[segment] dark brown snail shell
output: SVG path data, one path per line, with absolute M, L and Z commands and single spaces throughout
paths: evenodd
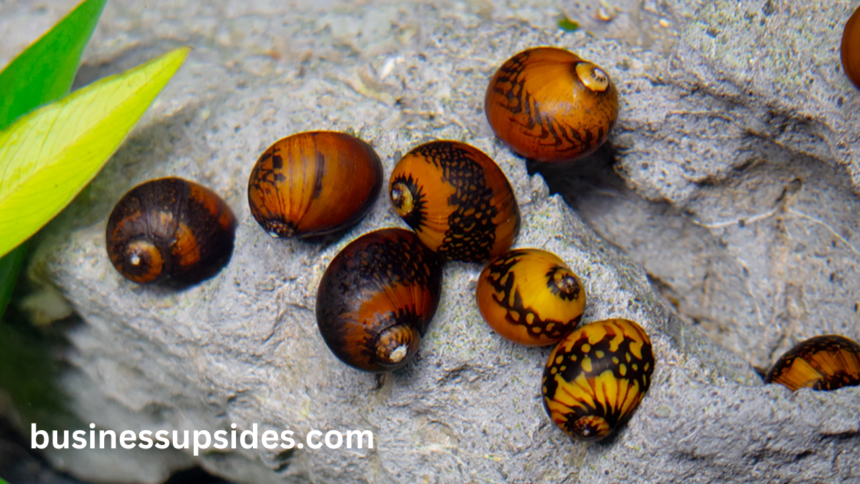
M 413 232 L 396 228 L 390 228 L 368 233 L 349 244 L 333 259 L 322 277 L 317 294 L 316 314 L 319 330 L 330 350 L 345 363 L 357 369 L 374 372 L 394 371 L 404 366 L 416 353 L 419 343 L 436 311 L 441 291 L 442 263 L 439 257 L 423 245 Z
M 262 154 L 256 163 L 249 178 L 248 199 L 252 214 L 265 231 L 274 237 L 291 237 L 304 238 L 320 236 L 346 229 L 358 222 L 369 210 L 378 196 L 382 183 L 382 167 L 379 157 L 369 144 L 345 133 L 318 131 L 299 133 L 277 141 Z
M 196 183 L 177 178 L 163 178 L 146 182 L 137 186 L 124 195 L 115 206 L 108 220 L 106 232 L 106 245 L 109 258 L 118 271 L 129 280 L 142 284 L 163 282 L 168 279 L 181 283 L 194 283 L 214 275 L 228 262 L 233 249 L 236 220 L 229 206 L 214 192 Z
M 832 391 L 845 386 L 860 386 L 860 345 L 854 341 L 839 335 L 824 335 L 811 338 L 800 343 L 784 354 L 779 359 L 770 369 L 765 378 L 765 383 L 779 383 L 794 391 L 806 387 L 816 390 Z
M 543 162 L 559 162 L 575 160 L 594 152 L 606 139 L 617 118 L 618 106 L 617 90 L 608 74 L 596 64 L 584 60 L 567 50 L 550 47 L 538 47 L 521 52 L 504 63 L 491 79 L 485 97 L 485 110 L 488 121 L 497 136 L 513 151 L 527 158 Z
M 470 262 L 480 262 L 505 252 L 512 244 L 520 227 L 520 214 L 516 199 L 510 184 L 502 171 L 492 159 L 481 151 L 465 143 L 445 140 L 435 141 L 418 146 L 402 157 L 393 170 L 390 182 L 390 199 L 395 210 L 416 233 L 426 246 L 448 259 Z

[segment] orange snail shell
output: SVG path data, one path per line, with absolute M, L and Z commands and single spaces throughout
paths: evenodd
M 370 145 L 345 133 L 318 131 L 299 133 L 277 141 L 262 154 L 256 163 L 249 178 L 248 199 L 252 214 L 265 231 L 274 237 L 314 237 L 344 230 L 358 222 L 369 211 L 377 197 L 382 185 L 382 167 L 378 156 Z
M 825 335 L 811 338 L 800 343 L 784 354 L 779 359 L 770 369 L 765 378 L 765 383 L 779 383 L 794 391 L 806 387 L 816 390 L 832 391 L 845 386 L 860 386 L 860 344 L 840 335 Z
M 504 63 L 497 71 L 491 80 L 485 96 L 485 110 L 488 121 L 497 136 L 513 151 L 527 158 L 544 162 L 558 162 L 574 160 L 592 153 L 605 142 L 617 119 L 618 105 L 617 91 L 609 75 L 601 68 L 564 49 L 548 47 L 538 47 L 521 52 Z
M 511 185 L 497 164 L 483 152 L 467 144 L 455 141 L 434 141 L 417 147 L 402 157 L 393 170 L 390 182 L 390 199 L 395 210 L 416 233 L 425 245 L 448 259 L 470 262 L 480 262 L 503 253 L 512 245 L 520 227 L 520 213 Z

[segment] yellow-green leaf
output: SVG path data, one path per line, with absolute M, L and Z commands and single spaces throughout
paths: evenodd
M 157 95 L 182 64 L 190 49 L 180 48 L 129 71 L 103 79 L 77 91 L 62 99 L 39 109 L 21 118 L 0 133 L 0 256 L 4 255 L 35 233 L 73 200 L 109 159 Z

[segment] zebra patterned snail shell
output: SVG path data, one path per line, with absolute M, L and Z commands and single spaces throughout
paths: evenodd
M 108 220 L 106 232 L 106 245 L 109 258 L 117 270 L 126 278 L 139 284 L 156 283 L 170 279 L 181 284 L 191 284 L 212 276 L 228 262 L 233 249 L 236 220 L 229 206 L 216 194 L 203 186 L 178 178 L 162 178 L 138 185 L 121 198 L 114 208 Z
M 402 157 L 393 170 L 390 182 L 390 199 L 395 210 L 416 233 L 426 246 L 448 259 L 470 262 L 481 262 L 505 252 L 512 244 L 519 230 L 520 216 L 516 199 L 510 184 L 498 165 L 483 152 L 467 144 L 455 141 L 434 141 L 417 147 Z
M 841 60 L 846 74 L 855 86 L 860 90 L 860 6 L 854 12 L 847 22 L 843 34 L 841 48 Z
M 852 340 L 838 335 L 825 335 L 811 338 L 802 342 L 781 356 L 768 372 L 765 378 L 765 383 L 778 383 L 787 387 L 792 391 L 807 387 L 816 390 L 832 391 L 843 387 L 860 385 L 860 345 Z
M 544 407 L 553 422 L 570 436 L 585 440 L 598 440 L 607 436 L 630 417 L 641 401 L 648 389 L 655 362 L 650 339 L 644 330 L 635 322 L 622 319 L 611 319 L 591 323 L 576 330 L 564 338 L 551 353 L 543 374 L 542 390 Z
M 497 136 L 510 148 L 521 156 L 543 162 L 558 162 L 575 160 L 591 153 L 604 143 L 617 118 L 618 106 L 617 91 L 608 74 L 597 65 L 583 60 L 575 54 L 562 49 L 547 47 L 538 47 L 521 52 L 504 63 L 491 79 L 485 98 L 485 110 L 488 121 Z
M 442 261 L 437 255 L 422 245 L 414 233 L 403 229 L 393 228 L 379 230 L 365 235 L 348 244 L 332 261 L 323 275 L 317 294 L 316 314 L 319 330 L 330 350 L 345 363 L 361 370 L 376 372 L 394 371 L 406 365 L 417 351 L 419 343 L 435 313 L 441 293 Z
M 345 133 L 319 131 L 301 133 L 279 140 L 267 149 L 256 162 L 249 179 L 248 198 L 252 214 L 265 231 L 274 237 L 287 238 L 292 237 L 303 238 L 320 236 L 343 230 L 357 223 L 369 210 L 378 196 L 382 183 L 382 167 L 379 157 L 370 145 Z
M 556 343 L 575 329 L 582 316 L 586 301 L 586 292 L 579 278 L 555 254 L 539 249 L 516 249 L 492 260 L 483 270 L 478 280 L 477 289 L 478 306 L 485 320 L 497 332 L 509 340 L 526 345 L 543 346 Z

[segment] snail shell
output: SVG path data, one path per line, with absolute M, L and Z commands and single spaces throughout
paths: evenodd
M 455 141 L 434 141 L 417 147 L 402 157 L 393 170 L 390 182 L 390 199 L 395 210 L 416 233 L 425 245 L 448 259 L 471 262 L 480 262 L 505 252 L 512 244 L 519 230 L 520 220 L 519 209 L 510 183 L 496 163 L 481 151 L 467 144 Z
M 655 362 L 650 339 L 646 332 L 635 322 L 622 319 L 611 319 L 591 323 L 576 330 L 564 338 L 551 353 L 544 371 L 542 389 L 544 407 L 553 422 L 570 436 L 583 440 L 598 440 L 607 436 L 631 416 L 648 390 Z
M 196 183 L 177 178 L 161 178 L 138 185 L 123 196 L 114 208 L 108 220 L 106 232 L 106 245 L 109 258 L 117 270 L 126 278 L 139 284 L 156 283 L 170 279 L 182 283 L 194 283 L 214 275 L 228 262 L 233 249 L 236 220 L 229 206 L 214 192 Z
M 359 221 L 367 213 L 378 196 L 382 183 L 382 167 L 379 157 L 370 145 L 347 134 L 335 132 L 318 131 L 300 133 L 277 141 L 262 154 L 256 163 L 249 178 L 248 196 L 251 213 L 265 231 L 274 237 L 292 237 L 303 238 L 319 236 L 346 229 Z
M 435 313 L 441 293 L 442 264 L 440 258 L 421 243 L 413 232 L 402 229 L 390 228 L 369 233 L 348 244 L 332 261 L 322 277 L 317 294 L 316 314 L 319 330 L 330 350 L 345 363 L 361 370 L 376 372 L 394 371 L 404 366 L 416 353 L 419 343 Z
M 860 90 L 860 7 L 858 7 L 849 19 L 845 26 L 842 39 L 841 48 L 841 59 L 846 74 L 855 86 Z
M 515 249 L 492 260 L 481 273 L 477 285 L 477 296 L 478 306 L 484 318 L 494 330 L 509 340 L 526 345 L 543 346 L 556 343 L 569 333 L 573 331 L 581 319 L 586 301 L 586 292 L 580 280 L 557 255 L 539 249 Z
M 845 386 L 860 386 L 860 345 L 852 340 L 838 335 L 825 335 L 811 338 L 800 343 L 784 354 L 779 359 L 770 369 L 765 378 L 765 383 L 778 383 L 784 385 L 793 391 L 806 387 L 816 390 L 832 391 Z
M 566 50 L 548 47 L 538 47 L 521 52 L 504 63 L 491 79 L 485 98 L 485 109 L 488 121 L 497 136 L 513 151 L 527 158 L 544 162 L 568 161 L 583 157 L 593 152 L 604 143 L 617 118 L 618 104 L 617 90 L 608 74 L 596 64 L 586 61 Z

